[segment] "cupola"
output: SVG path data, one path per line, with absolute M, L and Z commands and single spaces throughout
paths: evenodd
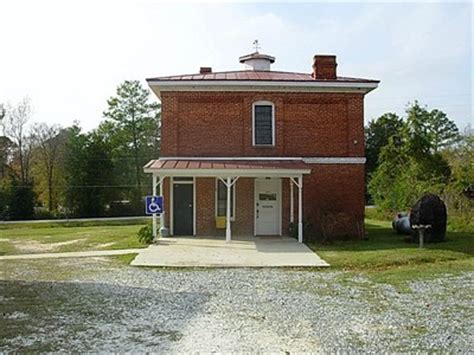
M 239 62 L 244 64 L 246 70 L 263 71 L 270 71 L 270 67 L 275 61 L 275 57 L 265 54 L 259 53 L 259 43 L 257 39 L 253 43 L 256 51 L 250 54 L 239 57 Z
M 256 52 L 246 55 L 239 57 L 239 62 L 243 64 L 247 70 L 262 71 L 270 71 L 270 67 L 275 61 L 275 57 L 269 56 L 271 55 L 262 54 L 257 51 Z

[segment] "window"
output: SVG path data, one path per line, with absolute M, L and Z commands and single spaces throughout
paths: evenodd
M 277 194 L 275 193 L 260 193 L 259 196 L 259 200 L 262 201 L 276 201 L 277 199 Z
M 225 217 L 227 212 L 227 187 L 220 179 L 216 179 L 217 183 L 216 192 L 216 215 L 220 217 Z M 231 186 L 231 219 L 235 218 L 234 212 L 235 206 L 235 184 Z
M 275 123 L 274 116 L 274 107 L 273 103 L 265 101 L 260 101 L 253 104 L 253 142 L 254 146 L 273 146 L 275 142 L 274 141 L 274 133 L 275 129 L 274 124 Z

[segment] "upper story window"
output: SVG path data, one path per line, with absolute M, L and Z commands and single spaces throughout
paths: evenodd
M 253 104 L 253 146 L 275 146 L 275 110 L 273 102 L 263 101 L 258 101 Z

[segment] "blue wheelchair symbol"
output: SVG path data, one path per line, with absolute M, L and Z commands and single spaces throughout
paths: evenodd
M 155 214 L 161 214 L 163 211 L 163 197 L 161 196 L 146 196 L 145 200 L 146 204 L 146 214 L 150 215 Z

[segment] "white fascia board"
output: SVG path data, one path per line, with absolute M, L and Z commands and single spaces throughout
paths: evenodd
M 222 160 L 237 161 L 270 161 L 274 160 L 279 161 L 302 161 L 308 164 L 365 164 L 367 158 L 363 157 L 160 157 L 159 159 L 164 161 L 169 160 L 180 160 L 203 161 L 218 161 Z
M 367 158 L 363 157 L 311 157 L 309 158 L 303 158 L 303 162 L 307 163 L 308 164 L 365 164 Z
M 148 84 L 158 96 L 161 91 L 282 91 L 297 92 L 301 91 L 306 92 L 360 92 L 367 93 L 378 87 L 378 83 L 368 82 L 317 82 L 305 81 L 301 82 L 281 81 L 246 81 L 216 80 L 211 82 L 207 81 L 184 80 L 176 81 L 156 81 L 150 80 Z
M 300 157 L 237 157 L 233 156 L 235 157 L 160 157 L 159 160 L 194 160 L 201 161 L 212 160 L 210 161 L 217 160 L 253 160 L 257 161 L 266 160 L 298 160 L 300 161 L 304 158 Z
M 248 177 L 298 177 L 304 174 L 310 174 L 312 169 L 252 169 L 248 168 L 242 169 L 163 169 L 145 168 L 144 173 L 153 173 L 159 176 L 198 177 Z

